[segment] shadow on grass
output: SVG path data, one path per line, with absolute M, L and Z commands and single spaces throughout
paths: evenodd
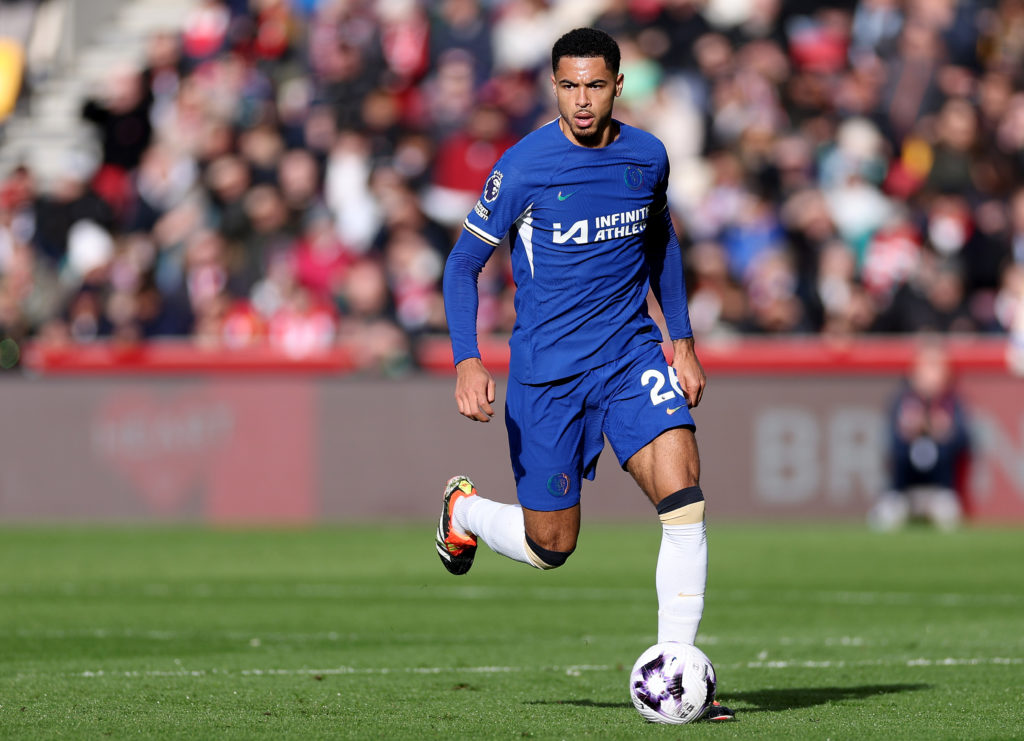
M 605 708 L 633 708 L 632 702 L 604 702 L 587 699 L 573 699 L 571 700 L 537 700 L 527 701 L 523 704 L 532 705 L 568 705 L 584 707 Z
M 728 693 L 726 697 L 718 698 L 725 704 L 741 703 L 750 705 L 754 707 L 743 707 L 743 712 L 755 712 L 776 711 L 810 707 L 838 701 L 867 698 L 873 696 L 917 691 L 930 688 L 928 684 L 874 684 L 848 687 L 779 688 Z
M 729 693 L 727 697 L 718 698 L 726 705 L 732 706 L 735 702 L 742 713 L 777 711 L 811 707 L 844 700 L 861 699 L 873 696 L 916 691 L 928 689 L 931 685 L 923 684 L 875 684 L 847 687 L 781 688 Z M 569 705 L 583 707 L 606 708 L 633 708 L 632 702 L 604 702 L 587 699 L 567 699 L 565 700 L 533 700 L 523 703 L 529 705 Z

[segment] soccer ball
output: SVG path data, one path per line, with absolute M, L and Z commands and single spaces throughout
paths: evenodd
M 634 665 L 630 675 L 630 693 L 634 706 L 645 719 L 653 723 L 684 724 L 700 718 L 715 700 L 717 683 L 715 671 L 708 657 L 699 649 L 692 645 L 673 642 L 664 642 L 653 645 L 642 653 Z

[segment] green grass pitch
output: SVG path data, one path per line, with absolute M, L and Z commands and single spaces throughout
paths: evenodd
M 719 670 L 719 697 L 738 712 L 737 723 L 658 726 L 645 724 L 629 703 L 626 675 L 635 657 L 655 639 L 654 569 L 660 532 L 657 525 L 585 523 L 578 550 L 563 569 L 543 573 L 505 561 L 482 548 L 472 572 L 462 578 L 447 575 L 433 550 L 433 524 L 284 531 L 98 528 L 0 529 L 0 737 L 37 738 L 641 739 L 725 738 L 892 739 L 1010 739 L 1024 736 L 1024 532 L 980 528 L 947 535 L 919 529 L 886 536 L 838 525 L 760 526 L 710 523 L 711 575 L 699 643 Z

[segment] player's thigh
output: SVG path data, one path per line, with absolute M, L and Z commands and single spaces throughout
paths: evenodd
M 513 377 L 508 380 L 505 411 L 511 462 L 520 503 L 525 509 L 541 512 L 554 512 L 569 509 L 579 504 L 586 415 L 583 402 L 578 398 L 582 390 L 578 381 L 542 386 L 520 384 Z
M 684 427 L 666 430 L 627 460 L 626 468 L 653 504 L 682 489 L 699 485 L 700 467 L 698 446 L 692 429 Z

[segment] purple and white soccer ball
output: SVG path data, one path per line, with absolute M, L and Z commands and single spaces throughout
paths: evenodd
M 684 724 L 700 718 L 715 700 L 717 683 L 715 671 L 708 657 L 699 649 L 692 645 L 672 642 L 654 644 L 642 653 L 635 663 L 630 675 L 630 693 L 634 706 L 645 719 L 653 723 Z

